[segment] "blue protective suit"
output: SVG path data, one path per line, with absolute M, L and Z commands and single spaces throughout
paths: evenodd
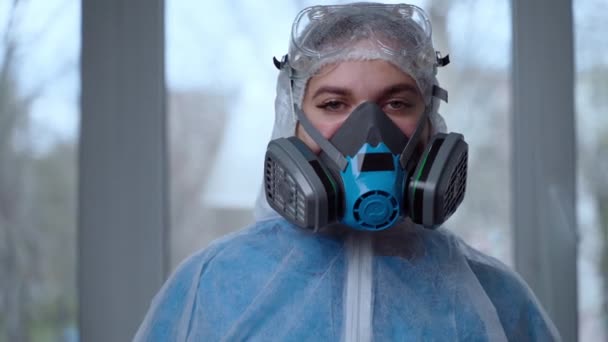
M 430 230 L 411 225 L 392 228 L 382 232 L 361 233 L 339 227 L 328 228 L 325 232 L 313 234 L 278 218 L 257 223 L 241 231 L 214 242 L 205 250 L 194 255 L 182 263 L 156 296 L 135 338 L 139 341 L 367 341 L 548 341 L 560 340 L 557 331 L 545 314 L 532 293 L 520 278 L 498 261 L 473 249 L 444 229 Z

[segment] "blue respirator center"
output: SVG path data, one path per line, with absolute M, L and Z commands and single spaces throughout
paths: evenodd
M 360 196 L 354 204 L 353 213 L 355 219 L 360 226 L 377 230 L 384 229 L 391 226 L 397 218 L 399 213 L 399 206 L 395 197 L 384 191 L 377 190 L 368 192 Z
M 376 147 L 366 143 L 354 157 L 347 156 L 348 165 L 345 170 L 340 173 L 345 189 L 345 214 L 341 222 L 355 229 L 369 231 L 376 231 L 391 228 L 402 215 L 402 207 L 404 170 L 400 166 L 399 155 L 393 155 L 384 143 L 379 143 Z

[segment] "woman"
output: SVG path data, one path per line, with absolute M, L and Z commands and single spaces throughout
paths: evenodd
M 415 6 L 360 3 L 341 6 L 317 6 L 305 9 L 295 19 L 288 56 L 274 63 L 280 68 L 275 106 L 276 122 L 266 156 L 264 186 L 256 207 L 257 222 L 244 230 L 221 239 L 184 262 L 158 293 L 135 339 L 183 341 L 234 340 L 389 340 L 411 340 L 550 341 L 559 339 L 558 333 L 524 282 L 501 263 L 475 250 L 439 226 L 457 209 L 464 193 L 467 145 L 458 133 L 444 134 L 445 126 L 437 111 L 439 100 L 447 97 L 435 79 L 437 68 L 448 63 L 432 48 L 430 24 L 423 11 Z

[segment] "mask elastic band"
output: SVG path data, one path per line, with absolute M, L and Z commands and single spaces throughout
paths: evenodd
M 293 107 L 296 113 L 298 119 L 300 123 L 304 129 L 310 136 L 330 158 L 338 167 L 342 172 L 347 168 L 348 162 L 339 150 L 324 137 L 321 134 L 312 124 L 303 111 L 298 107 L 294 103 Z
M 425 127 L 428 115 L 428 112 L 432 106 L 427 106 L 420 118 L 416 128 L 414 132 L 405 147 L 400 157 L 400 163 L 403 169 L 405 169 L 410 174 L 413 170 L 414 163 L 409 163 L 417 145 L 420 139 L 420 137 Z

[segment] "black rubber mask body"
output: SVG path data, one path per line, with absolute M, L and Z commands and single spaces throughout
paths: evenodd
M 357 107 L 349 116 L 329 141 L 345 156 L 354 157 L 365 143 L 369 143 L 372 147 L 376 147 L 381 141 L 385 144 L 393 154 L 400 155 L 403 151 L 409 139 L 404 134 L 378 105 L 372 102 L 365 102 Z

